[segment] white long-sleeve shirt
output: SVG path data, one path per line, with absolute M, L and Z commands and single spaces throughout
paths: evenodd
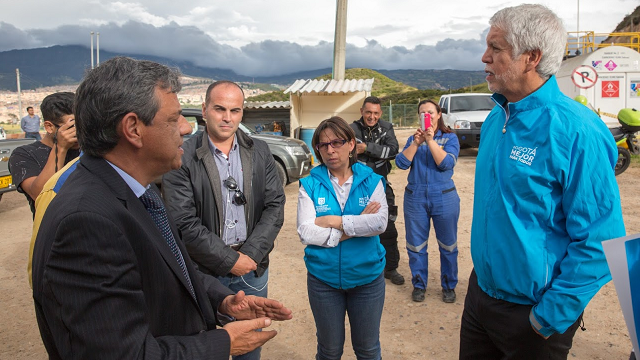
M 297 230 L 301 240 L 304 245 L 314 245 L 324 247 L 334 247 L 338 245 L 343 234 L 352 237 L 361 237 L 378 235 L 384 232 L 386 228 L 388 220 L 388 206 L 383 184 L 381 180 L 376 187 L 369 200 L 380 203 L 381 206 L 378 212 L 374 214 L 352 215 L 342 215 L 343 231 L 333 228 L 327 228 L 321 227 L 315 224 L 316 215 L 314 202 L 309 196 L 303 186 L 300 186 L 298 199 Z M 350 177 L 342 186 L 338 184 L 338 179 L 329 173 L 329 177 L 342 210 L 344 210 L 345 205 L 353 183 L 353 176 Z

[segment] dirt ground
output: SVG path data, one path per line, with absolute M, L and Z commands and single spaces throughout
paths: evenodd
M 429 245 L 430 273 L 426 301 L 422 303 L 412 303 L 410 281 L 399 287 L 387 281 L 386 298 L 381 327 L 381 340 L 383 359 L 458 359 L 460 319 L 472 264 L 469 248 L 476 150 L 462 150 L 455 172 L 454 178 L 461 200 L 461 213 L 459 223 L 459 284 L 456 290 L 458 297 L 454 304 L 444 304 L 441 300 L 439 277 L 439 261 L 436 242 L 432 233 Z M 0 245 L 5 249 L 0 256 L 0 359 L 46 359 L 46 353 L 39 336 L 31 295 L 26 276 L 27 255 L 32 223 L 30 211 L 22 194 L 13 192 L 5 194 L 0 204 Z M 272 326 L 280 333 L 263 348 L 263 359 L 314 359 L 316 343 L 314 321 L 309 307 L 306 289 L 306 272 L 303 260 L 303 249 L 296 232 L 296 208 L 298 187 L 296 183 L 286 186 L 287 201 L 284 224 L 272 254 L 269 291 L 271 297 L 282 301 L 293 311 L 294 319 L 283 323 L 276 323 Z M 594 298 L 586 309 L 584 318 L 586 331 L 577 331 L 569 358 L 586 359 L 627 359 L 631 346 L 613 283 L 608 283 Z M 635 186 L 640 178 L 640 167 L 635 166 L 617 177 L 620 190 L 627 234 L 640 232 L 640 214 L 637 210 L 640 199 L 640 187 Z M 408 280 L 410 276 L 404 238 L 403 189 L 406 183 L 407 171 L 395 170 L 390 176 L 400 208 L 397 224 L 401 258 L 399 270 Z M 343 359 L 355 359 L 350 342 L 347 338 Z M 399 130 L 397 134 L 401 147 L 413 130 Z

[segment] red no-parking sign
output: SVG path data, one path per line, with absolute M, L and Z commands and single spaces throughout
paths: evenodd
M 598 75 L 596 71 L 592 66 L 582 65 L 573 70 L 572 76 L 572 80 L 575 85 L 583 89 L 589 88 L 595 85 L 598 79 Z

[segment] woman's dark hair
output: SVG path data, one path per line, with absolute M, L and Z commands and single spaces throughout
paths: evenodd
M 349 126 L 345 120 L 337 116 L 332 117 L 324 120 L 319 124 L 314 133 L 312 139 L 312 146 L 317 160 L 323 165 L 323 161 L 319 151 L 316 146 L 319 142 L 320 135 L 323 131 L 328 129 L 332 131 L 337 137 L 349 141 L 355 141 L 355 131 Z M 349 159 L 349 166 L 352 166 L 357 160 L 357 150 L 355 145 Z M 347 147 L 347 144 L 343 145 Z
M 433 104 L 435 106 L 436 110 L 439 115 L 438 126 L 437 125 L 438 130 L 439 130 L 444 133 L 452 133 L 453 131 L 445 125 L 443 120 L 441 107 L 434 101 L 429 99 L 425 100 L 423 100 L 418 103 L 418 114 L 419 112 L 420 106 L 427 103 Z

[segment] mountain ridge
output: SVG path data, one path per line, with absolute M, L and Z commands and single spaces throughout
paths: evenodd
M 0 90 L 17 91 L 16 68 L 20 69 L 22 90 L 51 86 L 76 84 L 80 82 L 86 72 L 90 67 L 90 52 L 88 48 L 80 45 L 57 45 L 51 47 L 31 49 L 13 50 L 0 52 Z M 331 68 L 317 69 L 275 76 L 249 76 L 238 74 L 229 69 L 209 68 L 197 66 L 187 61 L 179 61 L 157 56 L 137 54 L 123 54 L 100 50 L 100 56 L 102 62 L 116 56 L 129 56 L 134 58 L 154 61 L 167 65 L 179 68 L 185 76 L 198 77 L 209 79 L 224 79 L 240 82 L 250 82 L 272 84 L 288 86 L 298 79 L 311 79 L 319 77 L 331 72 Z M 419 89 L 439 89 L 458 88 L 469 85 L 470 81 L 477 83 L 484 80 L 484 71 L 438 70 L 383 70 L 372 69 L 394 80 Z

